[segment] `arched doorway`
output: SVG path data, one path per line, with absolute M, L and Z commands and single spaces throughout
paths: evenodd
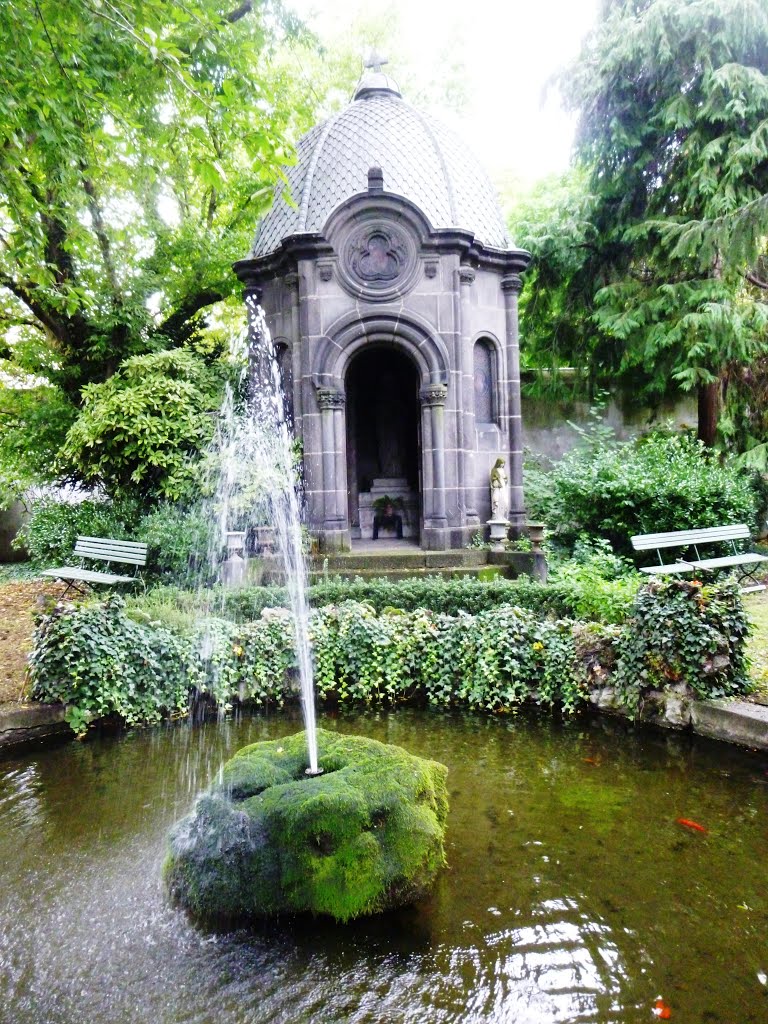
M 405 354 L 395 348 L 386 346 L 366 347 L 353 357 L 346 374 L 348 512 L 352 539 L 373 539 L 375 518 L 390 498 L 396 518 L 400 517 L 404 539 L 418 540 L 422 515 L 421 502 L 419 374 L 415 365 Z M 396 537 L 399 532 L 397 525 L 380 525 L 379 539 Z

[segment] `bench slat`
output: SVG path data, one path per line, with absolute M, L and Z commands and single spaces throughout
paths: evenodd
M 639 568 L 641 572 L 654 575 L 659 574 L 668 574 L 685 573 L 693 571 L 694 566 L 692 564 L 683 562 L 679 562 L 666 565 L 659 565 Z
M 697 568 L 708 569 L 720 568 L 731 565 L 735 566 L 751 564 L 768 561 L 768 557 L 754 553 L 744 553 L 746 554 L 728 556 L 694 561 L 691 564 Z
M 68 580 L 96 583 L 136 582 L 134 577 L 113 574 L 84 569 L 80 567 L 64 567 L 54 569 L 42 570 L 41 575 L 50 576 L 55 579 Z
M 676 531 L 632 536 L 631 541 L 635 550 L 648 550 L 672 547 L 682 547 L 697 544 L 715 543 L 724 541 L 749 539 L 751 535 L 749 528 L 744 523 L 729 526 L 708 528 L 686 531 Z
M 77 556 L 99 560 L 119 562 L 141 566 L 146 565 L 147 551 L 147 545 L 142 543 L 123 541 L 113 541 L 101 538 L 79 537 L 75 545 L 74 552 Z

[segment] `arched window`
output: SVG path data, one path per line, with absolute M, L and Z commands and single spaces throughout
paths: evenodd
M 287 343 L 278 340 L 275 345 L 275 353 L 278 365 L 283 391 L 286 415 L 288 423 L 293 427 L 293 381 L 291 349 Z
M 492 343 L 487 339 L 479 339 L 474 346 L 474 408 L 476 424 L 491 424 L 496 422 L 495 393 L 496 389 L 495 374 L 495 353 Z

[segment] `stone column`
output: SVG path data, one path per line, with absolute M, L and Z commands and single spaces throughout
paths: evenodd
M 336 549 L 348 546 L 345 451 L 345 422 L 344 417 L 345 393 L 336 387 L 317 388 L 317 396 L 321 421 L 321 447 L 323 514 L 323 546 L 327 549 Z
M 521 537 L 525 531 L 525 513 L 523 489 L 523 459 L 518 318 L 518 297 L 522 287 L 522 280 L 519 275 L 513 274 L 502 278 L 501 287 L 504 295 L 506 336 L 507 384 L 509 420 L 509 456 L 510 502 L 509 518 L 511 525 L 510 533 L 513 539 Z
M 425 426 L 424 435 L 425 487 L 424 502 L 425 510 L 423 547 L 434 550 L 443 550 L 447 541 L 447 529 L 445 479 L 445 407 L 447 395 L 447 387 L 443 384 L 431 384 L 421 388 L 422 418 Z M 431 487 L 427 482 L 431 478 Z
M 461 383 L 461 399 L 459 403 L 461 429 L 459 442 L 462 470 L 460 479 L 464 492 L 463 498 L 466 525 L 474 530 L 479 522 L 479 516 L 475 505 L 473 491 L 475 476 L 474 458 L 476 445 L 476 437 L 474 411 L 474 372 L 470 325 L 470 294 L 476 275 L 475 270 L 468 266 L 461 266 L 459 271 L 461 303 L 460 359 L 458 365 Z
M 303 410 L 302 404 L 301 357 L 301 336 L 299 318 L 299 289 L 300 277 L 296 271 L 286 274 L 283 280 L 285 286 L 289 293 L 291 327 L 290 331 L 292 366 L 293 393 L 292 397 L 295 429 L 300 433 L 300 427 Z

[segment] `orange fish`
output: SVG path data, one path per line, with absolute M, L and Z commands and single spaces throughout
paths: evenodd
M 677 823 L 692 830 L 707 834 L 708 829 L 700 824 L 692 820 L 683 818 L 676 819 Z
M 583 758 L 584 763 L 586 763 L 592 765 L 597 766 L 599 762 L 595 759 L 590 757 L 585 757 L 587 758 Z
M 670 1019 L 672 1015 L 671 1009 L 660 997 L 655 1001 L 653 1011 L 654 1015 L 662 1019 L 666 1020 Z

